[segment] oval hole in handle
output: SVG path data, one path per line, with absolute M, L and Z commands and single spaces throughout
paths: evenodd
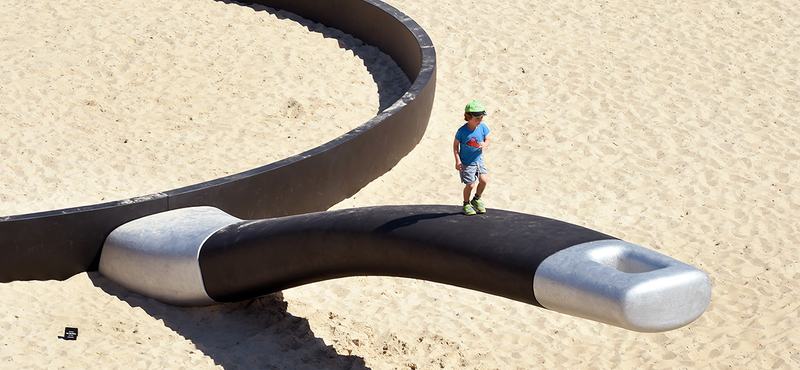
M 622 244 L 614 244 L 597 248 L 588 251 L 587 256 L 590 260 L 615 269 L 624 273 L 644 273 L 666 268 L 667 264 L 660 260 L 652 258 L 650 254 L 637 253 L 638 250 L 626 246 Z

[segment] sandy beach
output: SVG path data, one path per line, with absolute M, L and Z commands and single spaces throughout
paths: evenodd
M 245 6 L 212 1 L 183 1 L 166 4 L 150 1 L 138 1 L 114 6 L 95 0 L 72 2 L 4 5 L 4 46 L 0 76 L 0 127 L 3 158 L 20 158 L 0 165 L 5 176 L 0 188 L 0 216 L 80 206 L 129 198 L 186 186 L 255 168 L 303 152 L 335 138 L 365 122 L 403 93 L 410 83 L 390 57 L 342 32 L 313 23 L 286 12 L 268 12 L 264 6 Z
M 702 269 L 712 278 L 713 294 L 709 308 L 697 321 L 674 331 L 650 334 L 632 332 L 478 292 L 425 281 L 387 277 L 355 277 L 312 284 L 246 302 L 197 308 L 178 308 L 129 292 L 93 271 L 62 281 L 23 281 L 0 284 L 0 369 L 611 369 L 790 369 L 800 367 L 800 307 L 799 296 L 800 142 L 800 14 L 794 1 L 610 2 L 512 0 L 500 2 L 392 0 L 387 2 L 417 21 L 430 34 L 438 54 L 437 92 L 429 127 L 421 143 L 392 170 L 334 208 L 400 204 L 460 204 L 460 187 L 451 148 L 466 103 L 476 98 L 486 105 L 493 144 L 485 153 L 491 179 L 483 198 L 489 210 L 504 209 L 549 217 L 584 226 L 657 251 Z M 349 36 L 265 8 L 205 0 L 107 2 L 80 0 L 0 4 L 0 216 L 37 212 L 122 199 L 180 187 L 266 164 L 324 143 L 365 122 L 409 85 L 390 59 Z M 65 327 L 79 327 L 78 341 L 61 340 Z

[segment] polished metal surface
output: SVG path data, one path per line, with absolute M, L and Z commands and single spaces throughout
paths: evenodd
M 193 207 L 169 211 L 141 218 L 127 223 L 114 230 L 105 241 L 100 259 L 99 272 L 116 283 L 132 291 L 172 305 L 189 306 L 207 305 L 215 303 L 206 293 L 198 260 L 199 251 L 207 238 L 221 228 L 241 220 L 213 207 Z
M 701 315 L 710 304 L 711 286 L 709 277 L 702 271 L 677 260 L 634 244 L 619 240 L 600 240 L 586 243 L 567 248 L 552 255 L 543 261 L 536 271 L 533 282 L 534 296 L 543 306 L 552 310 L 605 323 L 640 332 L 655 332 L 675 329 L 690 323 Z

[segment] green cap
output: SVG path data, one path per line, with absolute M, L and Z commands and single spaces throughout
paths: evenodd
M 465 111 L 465 112 L 477 117 L 486 115 L 484 106 L 479 102 L 474 100 L 473 100 L 466 106 Z

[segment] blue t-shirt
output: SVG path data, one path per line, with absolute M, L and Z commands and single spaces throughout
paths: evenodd
M 484 123 L 480 123 L 478 127 L 474 131 L 470 131 L 465 124 L 461 127 L 458 130 L 455 137 L 460 143 L 459 157 L 464 165 L 468 165 L 476 163 L 482 157 L 482 151 L 478 147 L 478 143 L 483 142 L 485 138 L 490 132 L 489 128 Z

